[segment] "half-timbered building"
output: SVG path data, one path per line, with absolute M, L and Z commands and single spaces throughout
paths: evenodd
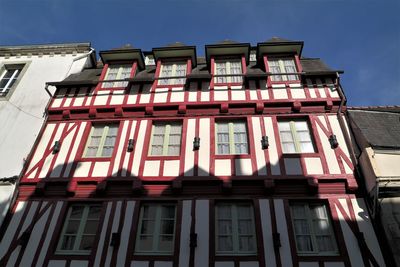
M 205 57 L 197 57 L 196 47 L 177 43 L 145 52 L 131 47 L 99 52 L 103 66 L 84 70 L 54 84 L 57 90 L 48 106 L 46 123 L 23 173 L 17 200 L 7 219 L 7 225 L 1 229 L 0 266 L 121 266 L 144 267 L 252 267 L 274 266 L 329 267 L 354 266 L 386 266 L 364 202 L 359 192 L 354 169 L 354 159 L 345 118 L 346 100 L 339 82 L 340 71 L 331 69 L 319 59 L 302 57 L 303 42 L 273 38 L 255 45 L 227 41 L 205 46 Z

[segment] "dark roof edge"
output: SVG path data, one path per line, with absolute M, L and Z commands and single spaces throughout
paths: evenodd
M 75 43 L 45 44 L 33 45 L 11 46 L 0 46 L 0 56 L 10 55 L 14 55 L 21 54 L 19 55 L 31 53 L 35 54 L 39 52 L 45 53 L 58 52 L 64 52 L 68 53 L 77 52 L 86 52 L 90 51 L 91 47 L 91 42 L 82 42 L 80 43 Z

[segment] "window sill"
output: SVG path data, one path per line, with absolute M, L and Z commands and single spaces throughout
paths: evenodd
M 251 154 L 216 154 L 215 157 L 217 159 L 232 159 L 247 158 L 251 158 Z
M 156 157 L 156 155 L 152 156 L 153 155 L 148 155 L 146 159 L 147 160 L 178 160 L 180 159 L 180 155 L 172 156 L 161 156 L 157 155 Z
M 83 158 L 83 157 L 78 161 L 83 162 L 92 162 L 96 161 L 97 162 L 102 162 L 111 161 L 111 158 L 113 157 L 87 157 Z

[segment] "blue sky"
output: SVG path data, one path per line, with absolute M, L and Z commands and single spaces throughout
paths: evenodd
M 348 104 L 353 106 L 368 105 L 400 105 L 400 0 L 283 0 L 279 1 L 261 0 L 147 0 L 113 0 L 0 0 L 0 45 L 16 45 L 90 41 L 97 51 L 119 47 L 128 43 L 143 50 L 147 50 L 177 41 L 196 46 L 199 55 L 204 55 L 204 45 L 228 39 L 255 44 L 275 36 L 305 42 L 303 57 L 320 57 L 332 68 L 344 70 L 342 77 L 342 84 L 348 98 Z

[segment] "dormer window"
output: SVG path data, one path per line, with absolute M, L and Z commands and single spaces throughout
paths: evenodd
M 126 78 L 129 78 L 131 74 L 132 65 L 130 64 L 125 64 L 121 65 L 109 65 L 104 80 L 108 81 L 110 82 L 104 82 L 102 86 L 102 88 L 126 87 L 129 83 L 125 81 L 112 81 L 115 80 L 122 80 Z
M 280 74 L 278 75 L 271 75 L 271 81 L 290 81 L 297 80 L 299 79 L 298 75 L 293 74 L 298 72 L 297 71 L 297 70 L 294 59 L 290 58 L 268 58 L 268 63 L 269 71 L 273 74 Z
M 187 64 L 186 62 L 167 62 L 161 64 L 161 67 L 159 76 L 158 85 L 178 85 L 185 84 L 186 80 Z
M 240 59 L 235 60 L 233 59 L 231 60 L 217 60 L 215 61 L 214 82 L 217 83 L 242 83 L 242 64 Z M 231 75 L 233 76 L 228 76 Z

